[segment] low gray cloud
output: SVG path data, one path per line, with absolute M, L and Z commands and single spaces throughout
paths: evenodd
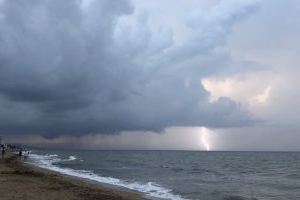
M 109 133 L 127 130 L 160 130 L 166 127 L 179 126 L 236 127 L 251 125 L 256 122 L 248 111 L 238 103 L 224 97 L 215 102 L 209 102 L 209 94 L 200 83 L 201 78 L 230 70 L 235 64 L 229 53 L 222 48 L 234 24 L 254 11 L 257 5 L 251 1 L 238 1 L 224 0 L 211 9 L 207 14 L 198 9 L 191 15 L 186 17 L 186 25 L 191 33 L 184 43 L 179 45 L 175 44 L 172 29 L 165 27 L 156 32 L 152 31 L 148 23 L 148 14 L 142 13 L 137 15 L 133 5 L 127 0 L 110 0 L 92 1 L 88 4 L 84 1 L 38 0 L 3 0 L 0 5 L 0 133 L 26 133 L 52 136 L 64 134 Z

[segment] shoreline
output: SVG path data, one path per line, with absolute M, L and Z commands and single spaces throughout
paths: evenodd
M 78 177 L 74 177 L 66 175 L 25 163 L 18 158 L 18 156 L 8 153 L 4 158 L 0 158 L 0 182 L 1 186 L 0 188 L 1 200 L 11 200 L 15 199 L 46 200 L 60 199 L 69 200 L 96 200 L 100 199 L 115 200 L 146 200 L 143 194 L 125 189 L 87 180 Z

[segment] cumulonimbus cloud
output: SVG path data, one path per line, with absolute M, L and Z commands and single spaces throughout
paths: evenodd
M 59 0 L 30 0 L 26 1 L 16 0 L 3 0 L 0 5 L 0 131 L 4 133 L 18 133 L 61 134 L 109 133 L 126 130 L 157 130 L 171 126 L 194 126 L 227 127 L 245 126 L 254 123 L 250 114 L 239 104 L 228 98 L 221 98 L 215 102 L 209 102 L 209 94 L 200 83 L 201 78 L 226 70 L 230 67 L 231 61 L 229 54 L 217 50 L 223 45 L 234 23 L 252 12 L 256 5 L 253 1 L 223 0 L 206 15 L 196 12 L 187 18 L 187 26 L 192 33 L 182 45 L 174 45 L 172 31 L 167 28 L 158 33 L 153 33 L 148 26 L 147 15 L 140 15 L 128 22 L 128 18 L 135 12 L 134 6 L 127 0 L 112 0 L 91 1 L 87 4 L 84 0 L 63 1 Z

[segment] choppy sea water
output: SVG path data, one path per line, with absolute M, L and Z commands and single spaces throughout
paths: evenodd
M 58 150 L 54 151 L 48 150 L 34 150 L 30 157 L 30 162 L 41 167 L 53 170 L 65 174 L 84 178 L 96 181 L 126 188 L 142 192 L 149 197 L 155 199 L 170 199 L 179 200 L 181 199 L 200 200 L 295 200 L 300 199 L 300 153 L 294 152 L 200 152 L 178 151 L 88 151 Z

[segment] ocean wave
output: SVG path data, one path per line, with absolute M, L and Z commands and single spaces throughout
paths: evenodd
M 69 156 L 69 158 L 63 161 L 73 161 L 77 159 L 77 157 L 75 156 Z
M 46 154 L 46 156 L 51 157 L 58 157 L 58 155 L 56 154 Z
M 55 163 L 61 162 L 65 162 L 77 160 L 77 157 L 72 155 L 67 158 L 68 159 L 63 159 L 59 158 L 57 154 L 47 154 L 40 156 L 42 155 L 32 154 L 31 153 L 31 158 L 35 160 L 39 160 L 40 164 L 51 165 Z
M 31 160 L 33 164 L 42 168 L 48 169 L 54 171 L 67 175 L 78 177 L 99 182 L 117 186 L 141 192 L 149 196 L 162 199 L 183 200 L 188 200 L 178 195 L 172 194 L 172 190 L 163 187 L 155 183 L 151 182 L 146 183 L 132 182 L 127 182 L 116 178 L 110 177 L 103 177 L 96 174 L 90 171 L 82 170 L 76 170 L 69 168 L 64 168 L 53 165 L 58 162 L 63 161 L 63 159 L 59 159 L 57 155 L 45 155 L 31 154 Z M 78 159 L 74 156 L 70 156 L 68 160 L 73 160 Z

